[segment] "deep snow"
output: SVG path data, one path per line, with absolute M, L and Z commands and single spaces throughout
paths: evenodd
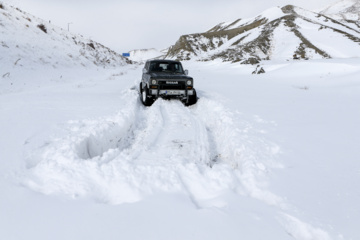
M 0 97 L 1 192 L 1 239 L 120 239 L 240 239 L 357 239 L 360 235 L 358 228 L 360 191 L 358 185 L 360 174 L 358 143 L 360 114 L 357 105 L 359 99 L 359 59 L 278 62 L 269 62 L 263 65 L 266 75 L 250 75 L 254 67 L 216 62 L 203 63 L 183 62 L 194 78 L 200 99 L 196 105 L 185 108 L 180 102 L 159 100 L 150 108 L 141 105 L 136 88 L 141 74 L 141 66 L 125 66 L 118 69 L 103 69 L 76 77 L 35 89 L 4 93 Z

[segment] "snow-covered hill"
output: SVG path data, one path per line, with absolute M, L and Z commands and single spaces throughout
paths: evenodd
M 251 19 L 239 19 L 233 22 L 227 23 L 222 23 L 214 27 L 205 33 L 193 34 L 181 36 L 179 40 L 169 50 L 167 57 L 183 60 L 194 59 L 204 61 L 219 59 L 225 61 L 247 63 L 256 63 L 262 60 L 287 60 L 295 58 L 308 59 L 360 57 L 360 32 L 357 28 L 353 28 L 332 19 L 324 15 L 316 13 L 294 6 L 289 5 L 281 8 L 274 7 Z
M 42 78 L 46 75 L 56 75 L 57 80 L 62 81 L 62 73 L 61 69 L 68 68 L 72 69 L 77 68 L 78 70 L 114 67 L 123 66 L 131 62 L 117 53 L 97 42 L 87 39 L 80 35 L 71 33 L 52 24 L 4 3 L 1 3 L 0 8 L 0 81 L 1 92 L 15 90 L 19 90 L 25 84 L 33 84 L 30 80 L 24 82 L 23 76 L 27 73 L 36 73 L 37 78 Z

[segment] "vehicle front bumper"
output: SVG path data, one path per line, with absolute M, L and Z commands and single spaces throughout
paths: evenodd
M 176 90 L 178 89 L 172 90 L 167 90 L 151 89 L 149 94 L 158 97 L 185 97 L 189 95 L 194 95 L 194 91 L 193 89 L 189 90 Z

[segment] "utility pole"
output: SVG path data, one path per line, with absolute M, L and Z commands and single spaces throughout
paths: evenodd
M 69 28 L 70 24 L 74 24 L 72 22 L 70 23 L 68 23 L 68 30 L 69 32 Z

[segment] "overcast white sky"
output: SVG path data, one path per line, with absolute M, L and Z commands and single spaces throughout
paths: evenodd
M 233 21 L 239 18 L 254 17 L 268 8 L 290 4 L 302 7 L 311 10 L 318 10 L 340 0 L 175 0 L 92 0 L 2 0 L 45 20 L 49 20 L 56 25 L 66 29 L 70 22 L 70 32 L 79 33 L 103 44 L 119 52 L 126 52 L 134 49 L 153 48 L 163 49 L 173 45 L 181 35 L 206 31 L 219 23 Z

